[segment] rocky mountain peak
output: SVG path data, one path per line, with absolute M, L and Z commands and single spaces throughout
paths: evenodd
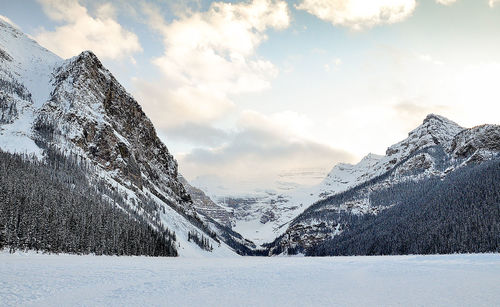
M 456 135 L 461 132 L 464 128 L 452 121 L 442 116 L 434 114 L 429 114 L 424 120 L 422 124 L 408 134 L 408 138 L 388 148 L 386 152 L 386 156 L 393 157 L 395 163 L 402 158 L 408 156 L 414 152 L 431 146 L 440 145 L 446 148 L 450 145 Z
M 214 222 L 205 222 L 197 212 L 192 200 L 179 178 L 177 162 L 159 138 L 153 125 L 138 103 L 103 65 L 94 53 L 87 51 L 65 61 L 39 45 L 22 32 L 0 20 L 0 149 L 4 151 L 33 154 L 43 162 L 49 151 L 70 156 L 88 166 L 87 176 L 90 184 L 103 185 L 123 200 L 121 209 L 137 214 L 155 229 L 159 230 L 165 227 L 176 233 L 180 253 L 195 254 L 209 250 L 188 240 L 188 234 L 204 234 L 214 246 L 220 242 L 212 228 L 218 225 Z M 222 245 L 212 251 L 227 255 L 234 253 L 226 246 Z M 225 233 L 221 225 L 217 233 Z
M 79 55 L 68 60 L 55 70 L 52 84 L 53 88 L 49 99 L 38 112 L 34 129 L 37 134 L 58 146 L 69 143 L 69 147 L 74 147 L 86 156 L 96 162 L 107 171 L 114 172 L 113 179 L 133 190 L 146 188 L 159 197 L 168 195 L 177 201 L 189 207 L 188 196 L 181 183 L 177 181 L 177 163 L 166 147 L 158 137 L 155 128 L 138 103 L 119 83 L 102 64 L 95 54 L 89 51 L 84 51 Z
M 448 142 L 457 134 L 465 128 L 460 126 L 454 122 L 442 116 L 435 114 L 428 114 L 424 120 L 421 126 L 414 130 L 415 131 L 419 129 L 425 129 L 429 133 L 433 135 L 437 138 L 442 138 L 437 142 Z

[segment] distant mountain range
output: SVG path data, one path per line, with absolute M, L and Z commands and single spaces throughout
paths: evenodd
M 337 164 L 320 184 L 312 187 L 291 187 L 278 191 L 263 191 L 241 195 L 221 191 L 202 181 L 188 182 L 178 173 L 177 162 L 157 136 L 155 129 L 137 101 L 125 90 L 92 52 L 86 51 L 66 61 L 43 48 L 13 26 L 0 19 L 0 205 L 0 247 L 15 249 L 40 249 L 45 251 L 129 255 L 192 256 L 268 255 L 301 253 L 312 255 L 435 253 L 498 251 L 500 242 L 500 179 L 500 126 L 488 125 L 465 129 L 442 116 L 431 114 L 404 140 L 388 148 L 385 156 L 370 154 L 355 165 Z
M 499 250 L 500 234 L 497 230 L 500 224 L 500 185 L 498 168 L 500 161 L 500 126 L 487 125 L 466 129 L 441 116 L 432 114 L 427 116 L 422 125 L 410 132 L 408 138 L 388 148 L 385 157 L 368 156 L 355 166 L 336 166 L 328 178 L 339 178 L 331 174 L 337 170 L 349 169 L 353 181 L 345 180 L 338 186 L 344 186 L 334 194 L 316 202 L 290 222 L 286 231 L 268 246 L 272 254 L 289 253 L 308 253 L 312 255 L 361 254 L 394 254 L 448 252 L 479 252 Z M 467 235 L 454 239 L 451 234 L 464 232 L 468 228 Z M 479 247 L 474 244 L 484 241 L 489 242 Z M 446 249 L 443 241 L 452 242 Z M 477 224 L 487 221 L 487 225 Z M 472 210 L 466 214 L 463 210 Z

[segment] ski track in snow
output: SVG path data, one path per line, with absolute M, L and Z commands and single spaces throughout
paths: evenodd
M 51 255 L 28 253 L 9 254 L 4 252 L 0 254 L 0 306 L 229 306 L 494 306 L 500 304 L 500 254 L 424 256 L 345 257 L 316 258 L 284 257 L 263 258 L 259 257 L 221 258 L 208 259 Z

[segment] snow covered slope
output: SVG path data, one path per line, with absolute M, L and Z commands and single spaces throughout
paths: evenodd
M 50 147 L 66 154 L 76 154 L 94 167 L 94 172 L 88 175 L 91 181 L 103 180 L 123 195 L 130 207 L 148 220 L 156 228 L 166 227 L 176 233 L 180 256 L 211 255 L 234 255 L 233 251 L 219 239 L 218 235 L 196 211 L 192 201 L 178 177 L 177 163 L 164 144 L 160 141 L 152 124 L 133 97 L 125 90 L 92 52 L 86 51 L 68 60 L 61 59 L 36 43 L 10 24 L 0 20 L 0 149 L 12 152 L 33 154 L 43 159 L 44 149 Z M 196 233 L 207 238 L 213 250 L 203 249 L 188 239 L 188 233 Z
M 313 186 L 289 186 L 285 189 L 279 190 L 264 190 L 238 194 L 233 194 L 229 191 L 218 186 L 201 180 L 193 182 L 204 191 L 221 206 L 234 210 L 233 221 L 234 229 L 249 239 L 259 244 L 269 242 L 286 231 L 289 223 L 312 204 L 320 200 L 350 189 L 385 173 L 400 162 L 419 150 L 437 145 L 449 147 L 454 137 L 464 129 L 452 121 L 438 115 L 431 114 L 425 118 L 421 125 L 409 133 L 408 138 L 388 148 L 385 157 L 370 153 L 355 165 L 343 163 L 336 164 L 320 184 Z M 417 167 L 421 163 L 430 163 L 427 156 L 423 155 L 409 162 L 407 168 Z M 364 203 L 357 209 L 361 212 L 368 210 Z M 427 173 L 432 173 L 434 169 L 430 168 Z M 401 167 L 401 172 L 409 171 Z
M 356 165 L 342 164 L 335 166 L 320 185 L 321 199 L 349 189 L 384 173 L 391 169 L 398 163 L 407 158 L 415 152 L 429 147 L 439 145 L 448 148 L 455 136 L 464 129 L 455 123 L 439 115 L 431 114 L 426 117 L 421 125 L 409 133 L 406 139 L 389 147 L 386 152 L 385 156 L 370 154 L 365 157 Z
M 0 118 L 0 147 L 11 152 L 27 152 L 41 154 L 40 150 L 30 136 L 31 125 L 36 115 L 36 111 L 49 99 L 51 88 L 50 84 L 53 70 L 63 63 L 62 59 L 40 46 L 21 32 L 6 22 L 0 20 L 0 109 L 1 113 Z
M 422 125 L 410 132 L 408 138 L 388 148 L 385 156 L 372 158 L 368 156 L 355 166 L 336 166 L 323 183 L 323 187 L 334 187 L 322 195 L 327 197 L 318 201 L 293 220 L 284 234 L 271 244 L 271 248 L 276 253 L 306 249 L 340 234 L 349 224 L 351 216 L 358 216 L 366 214 L 375 215 L 391 207 L 395 204 L 385 203 L 380 206 L 373 204 L 370 197 L 375 192 L 395 186 L 400 183 L 409 181 L 418 182 L 431 177 L 438 178 L 443 178 L 461 167 L 470 163 L 480 163 L 497 156 L 500 152 L 500 126 L 490 125 L 485 125 L 468 129 L 464 129 L 446 118 L 432 114 L 423 121 Z M 337 176 L 340 172 L 346 170 L 354 176 Z M 327 185 L 335 178 L 340 178 L 345 181 L 334 180 L 332 185 Z

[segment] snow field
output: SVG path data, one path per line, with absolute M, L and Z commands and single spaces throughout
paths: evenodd
M 265 258 L 257 257 L 222 258 L 167 258 L 88 256 L 27 254 L 19 253 L 13 255 L 3 252 L 0 256 L 0 306 L 216 306 L 494 306 L 500 304 L 500 254 L 427 256 L 343 257 L 320 258 L 280 257 Z

